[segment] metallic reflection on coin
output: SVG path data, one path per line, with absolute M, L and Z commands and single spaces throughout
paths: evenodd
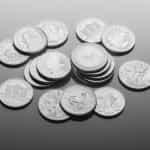
M 66 89 L 65 89 L 63 97 L 61 101 L 61 105 L 65 111 L 72 115 L 79 116 L 86 115 L 91 112 L 95 108 L 96 104 L 96 97 L 93 91 L 90 89 L 86 87 L 78 85 L 74 85 L 70 87 L 69 87 Z
M 44 50 L 47 45 L 47 41 L 48 42 L 45 34 L 41 29 L 34 27 L 25 27 L 19 30 L 19 31 L 15 33 L 14 40 L 14 44 L 18 50 L 19 50 L 24 53 L 31 54 L 37 53 L 42 51 L 43 50 Z
M 14 108 L 19 108 L 24 106 L 31 102 L 31 101 L 33 97 L 33 89 L 27 82 L 22 79 L 17 79 L 17 78 L 15 79 L 11 79 L 7 80 L 3 83 L 1 84 L 0 89 L 0 99 L 2 103 L 9 107 Z
M 104 33 L 103 36 L 103 43 L 106 48 L 112 52 L 117 53 L 124 53 L 128 52 L 134 47 L 135 43 L 135 36 L 133 32 L 131 31 L 126 27 L 117 25 L 113 25 L 113 26 L 108 27 Z
M 111 117 L 115 116 L 119 114 L 124 110 L 125 106 L 125 99 L 122 93 L 121 93 L 117 90 L 113 88 L 109 87 L 103 87 L 105 88 L 100 88 L 95 90 L 95 92 L 97 99 L 97 105 L 95 109 L 95 112 L 99 115 L 106 117 Z
M 78 38 L 85 42 L 93 43 L 97 43 L 101 42 L 103 32 L 104 32 L 105 25 L 104 22 L 97 18 L 89 18 L 82 20 L 78 25 L 77 23 L 76 31 L 76 35 L 77 33 Z
M 45 21 L 41 22 L 38 26 L 39 27 L 44 31 L 47 37 L 48 41 L 48 46 L 50 47 L 54 47 L 58 46 L 62 44 L 67 40 L 69 32 L 66 25 L 62 22 L 58 21 Z
M 69 119 L 69 115 L 68 115 L 64 112 L 60 106 L 60 101 L 63 95 L 63 91 L 61 90 L 50 90 L 48 91 L 41 96 L 39 101 L 38 106 L 40 113 L 47 119 L 55 121 L 63 121 L 67 119 Z
M 119 72 L 119 78 L 120 80 L 125 86 L 135 90 L 141 90 L 149 87 L 150 85 L 150 65 L 147 63 L 140 60 L 134 60 L 126 62 L 120 67 Z

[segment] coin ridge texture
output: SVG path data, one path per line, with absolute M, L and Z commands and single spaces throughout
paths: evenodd
M 66 114 L 63 110 L 60 105 L 60 101 L 63 95 L 63 91 L 59 89 L 55 89 L 57 90 L 50 90 L 45 93 L 40 97 L 38 105 L 39 110 L 42 115 L 46 118 L 50 120 L 57 121 L 62 121 L 70 118 L 70 116 Z
M 64 92 L 63 98 L 61 100 L 61 105 L 65 111 L 72 115 L 79 116 L 86 115 L 92 111 L 93 111 L 96 105 L 96 97 L 93 91 L 89 88 L 82 86 L 78 85 L 74 85 L 72 86 L 71 86 L 65 89 Z
M 0 99 L 2 103 L 9 107 L 14 108 L 19 108 L 24 106 L 31 102 L 31 101 L 33 97 L 33 89 L 25 80 L 21 79 L 13 78 L 15 79 L 9 79 L 3 82 L 0 86 Z
M 124 95 L 119 91 L 118 90 L 111 87 L 105 87 L 103 88 L 99 88 L 95 90 L 96 98 L 97 96 L 97 105 L 95 109 L 95 112 L 99 115 L 106 117 L 111 117 L 115 116 L 119 114 L 124 110 L 126 103 Z

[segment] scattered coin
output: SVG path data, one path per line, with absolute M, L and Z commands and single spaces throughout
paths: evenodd
M 117 25 L 113 25 L 113 26 L 108 27 L 105 31 L 103 35 L 103 40 L 102 40 L 105 47 L 112 52 L 119 53 L 124 53 L 128 52 L 134 47 L 135 43 L 135 36 L 133 32 L 126 27 Z
M 60 106 L 60 102 L 62 98 L 64 92 L 61 90 L 50 90 L 48 91 L 41 96 L 39 101 L 38 106 L 40 113 L 46 118 L 50 120 L 57 121 L 63 121 L 69 119 L 70 116 L 65 113 Z
M 17 66 L 23 64 L 28 60 L 29 56 L 24 55 L 20 53 L 13 47 L 13 43 L 11 39 L 5 39 L 7 40 L 2 40 L 4 41 L 0 42 L 0 61 L 4 64 L 10 66 Z
M 1 84 L 0 89 L 0 99 L 2 103 L 9 107 L 14 108 L 19 108 L 24 106 L 30 103 L 33 97 L 33 89 L 27 82 L 22 79 L 11 79 L 7 80 L 3 83 Z
M 18 50 L 19 50 L 24 53 L 31 54 L 39 53 L 40 52 L 45 49 L 46 45 L 47 47 L 47 42 L 48 42 L 45 34 L 41 29 L 34 27 L 25 27 L 19 30 L 19 31 L 15 33 L 14 40 L 14 44 Z
M 93 43 L 97 43 L 101 42 L 103 32 L 104 32 L 105 25 L 103 21 L 97 18 L 88 18 L 83 20 L 78 24 L 77 25 L 76 29 L 76 33 L 78 37 L 78 38 L 85 42 Z
M 125 106 L 125 99 L 122 93 L 119 91 L 113 88 L 109 87 L 103 87 L 105 88 L 100 88 L 95 90 L 95 92 L 97 99 L 97 105 L 95 109 L 95 112 L 99 115 L 106 117 L 111 117 L 115 116 L 119 114 L 124 110 Z
M 48 39 L 48 46 L 50 47 L 54 47 L 58 46 L 62 44 L 67 40 L 69 32 L 66 25 L 62 22 L 58 21 L 54 21 L 55 20 L 51 21 L 45 21 L 41 22 L 38 26 L 39 27 L 44 31 Z
M 150 87 L 150 65 L 147 63 L 143 61 L 139 60 L 133 60 L 131 61 L 126 62 L 120 67 L 119 72 L 119 78 L 122 83 L 126 86 L 132 89 L 136 90 L 140 90 Z
M 72 115 L 79 116 L 85 115 L 89 113 L 95 108 L 96 104 L 96 98 L 94 92 L 90 89 L 86 87 L 78 85 L 74 85 L 70 87 L 66 89 L 65 88 L 64 94 L 61 100 L 61 105 L 65 111 Z

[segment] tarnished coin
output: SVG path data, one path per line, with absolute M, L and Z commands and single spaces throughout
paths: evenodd
M 58 21 L 54 21 L 54 20 L 52 21 L 45 21 L 41 22 L 38 26 L 39 27 L 44 31 L 47 37 L 48 41 L 48 46 L 50 47 L 54 47 L 58 46 L 62 44 L 67 40 L 69 32 L 66 25 L 62 22 Z
M 125 63 L 120 67 L 119 72 L 119 78 L 122 83 L 126 86 L 132 89 L 139 90 L 141 90 L 149 87 L 150 85 L 150 65 L 147 63 L 140 60 L 131 60 L 133 61 L 129 61 Z
M 47 41 L 48 42 L 45 34 L 41 29 L 34 27 L 25 27 L 19 30 L 19 31 L 15 33 L 14 40 L 14 44 L 18 50 L 19 50 L 24 53 L 31 54 L 37 53 L 42 51 L 43 50 L 44 50 L 47 45 Z
M 107 62 L 107 56 L 105 52 L 105 49 L 102 47 L 98 45 L 94 44 L 84 44 L 77 46 L 72 52 L 71 57 L 72 61 L 75 66 L 81 70 L 89 72 L 94 71 L 100 70 L 100 69 L 104 67 Z
M 24 55 L 20 53 L 13 47 L 13 43 L 11 39 L 5 39 L 7 40 L 2 40 L 4 41 L 0 42 L 0 61 L 4 64 L 10 66 L 17 66 L 23 64 L 28 60 L 29 56 Z
M 95 108 L 96 104 L 96 98 L 94 92 L 90 89 L 86 87 L 78 85 L 74 85 L 70 87 L 69 87 L 66 89 L 65 89 L 63 97 L 61 100 L 61 105 L 64 109 L 64 110 L 70 114 L 74 115 L 79 116 L 85 115 L 89 113 Z
M 97 43 L 101 42 L 103 32 L 104 32 L 105 25 L 103 21 L 97 18 L 88 18 L 83 20 L 78 24 L 77 25 L 76 29 L 76 33 L 78 37 L 78 38 L 85 42 L 93 43 Z
M 47 119 L 55 121 L 63 121 L 69 119 L 69 115 L 68 115 L 64 112 L 60 106 L 60 102 L 62 98 L 64 92 L 61 90 L 50 90 L 48 91 L 41 96 L 39 101 L 38 106 L 40 113 Z
M 71 65 L 70 60 L 67 56 L 60 52 L 54 51 L 50 51 L 42 55 L 37 64 L 37 68 L 41 75 L 48 79 L 52 79 L 56 80 L 64 78 L 70 73 L 71 69 Z
M 105 47 L 112 52 L 119 53 L 125 53 L 129 51 L 134 47 L 135 43 L 135 36 L 133 32 L 126 27 L 117 25 L 113 25 L 113 26 L 108 27 L 104 33 L 103 36 L 102 40 Z
M 95 112 L 99 115 L 106 117 L 111 117 L 115 116 L 119 114 L 124 110 L 125 106 L 125 98 L 121 92 L 113 88 L 109 87 L 103 87 L 105 88 L 100 88 L 95 90 L 95 92 L 97 99 L 97 105 L 95 109 Z
M 16 79 L 11 79 L 7 80 L 3 83 L 1 84 L 0 89 L 0 99 L 2 103 L 9 107 L 14 108 L 19 108 L 24 106 L 30 103 L 33 97 L 33 89 L 25 80 L 21 79 L 20 79 L 14 78 Z

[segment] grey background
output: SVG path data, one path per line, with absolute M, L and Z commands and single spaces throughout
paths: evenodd
M 44 120 L 39 114 L 37 108 L 38 97 L 45 91 L 43 90 L 35 90 L 35 94 L 33 102 L 28 107 L 16 111 L 8 109 L 0 105 L 0 150 L 6 150 L 10 149 L 15 150 L 27 149 L 43 150 L 52 149 L 50 150 L 60 149 L 97 149 L 106 150 L 110 149 L 119 150 L 124 149 L 133 150 L 150 149 L 150 144 L 149 140 L 150 136 L 150 90 L 142 92 L 135 92 L 125 89 L 118 81 L 117 77 L 118 67 L 124 62 L 131 59 L 141 59 L 150 62 L 150 57 L 149 53 L 150 47 L 149 42 L 150 36 L 149 32 L 150 23 L 150 19 L 149 15 L 150 11 L 150 4 L 149 0 L 116 0 L 114 1 L 106 0 L 30 0 L 0 0 L 0 40 L 1 40 L 10 36 L 12 37 L 15 31 L 21 27 L 27 25 L 33 25 L 39 23 L 39 21 L 47 19 L 56 19 L 64 21 L 70 29 L 70 36 L 68 42 L 62 47 L 57 50 L 69 52 L 79 43 L 74 34 L 75 24 L 84 17 L 93 17 L 91 16 L 99 17 L 109 24 L 119 24 L 126 25 L 134 31 L 136 35 L 136 47 L 132 52 L 125 56 L 115 57 L 117 65 L 116 73 L 112 82 L 108 83 L 112 86 L 123 92 L 127 101 L 127 106 L 123 114 L 116 118 L 107 120 L 107 119 L 100 118 L 94 115 L 87 120 L 81 121 L 70 121 L 59 124 L 52 123 Z M 1 64 L 0 69 L 0 83 L 8 78 L 17 77 L 23 77 L 23 67 L 14 69 L 3 67 Z M 73 83 L 71 80 L 66 86 Z

